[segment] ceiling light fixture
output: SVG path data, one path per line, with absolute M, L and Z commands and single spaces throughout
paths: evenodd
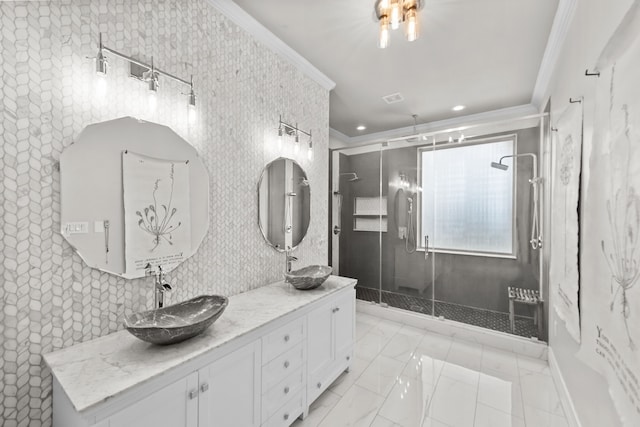
M 356 129 L 359 131 L 361 131 L 366 130 L 366 126 L 362 125 L 358 125 Z
M 390 29 L 394 30 L 399 28 L 401 22 L 405 22 L 405 33 L 408 41 L 415 41 L 418 37 L 419 31 L 418 26 L 418 11 L 423 7 L 423 0 L 377 0 L 374 7 L 376 19 L 379 21 L 379 34 L 378 47 L 383 48 L 388 47 L 390 40 Z
M 466 108 L 464 105 L 457 105 L 452 108 L 453 111 L 460 111 Z

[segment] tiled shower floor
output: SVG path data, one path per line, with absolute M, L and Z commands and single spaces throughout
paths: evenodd
M 436 318 L 442 316 L 447 319 L 502 332 L 511 333 L 508 313 L 503 313 L 444 302 L 436 300 L 434 305 Z M 382 302 L 396 308 L 432 315 L 432 299 L 386 291 L 381 291 Z M 515 316 L 515 335 L 526 337 L 538 337 L 537 327 L 531 317 Z M 356 286 L 356 297 L 361 300 L 378 302 L 380 295 L 379 290 L 365 287 Z

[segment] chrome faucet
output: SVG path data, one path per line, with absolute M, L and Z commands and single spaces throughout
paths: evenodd
M 156 270 L 152 270 L 151 265 L 147 264 L 145 268 L 145 274 L 149 276 L 154 276 L 154 283 L 155 293 L 154 308 L 163 308 L 166 304 L 166 293 L 172 290 L 171 286 L 166 280 L 165 274 L 160 264 Z
M 299 259 L 298 258 L 292 255 L 290 250 L 286 250 L 288 251 L 285 251 L 286 257 L 286 263 L 285 272 L 287 273 L 291 272 L 292 268 L 292 262 L 296 261 Z

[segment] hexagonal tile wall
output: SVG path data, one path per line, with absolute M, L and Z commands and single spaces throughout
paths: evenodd
M 0 70 L 0 131 L 3 140 L 0 155 L 0 247 L 2 251 L 0 295 L 0 417 L 4 427 L 51 425 L 51 375 L 41 363 L 41 354 L 119 330 L 123 314 L 146 309 L 152 300 L 152 286 L 148 280 L 126 280 L 88 268 L 60 235 L 60 177 L 57 163 L 61 152 L 87 124 L 129 115 L 170 126 L 198 149 L 210 174 L 210 231 L 197 253 L 169 275 L 176 288 L 173 298 L 178 301 L 203 293 L 237 294 L 283 278 L 284 258 L 266 244 L 257 225 L 257 185 L 263 166 L 279 155 L 272 148 L 279 116 L 313 132 L 315 160 L 299 159 L 310 180 L 312 218 L 307 237 L 296 251 L 300 264 L 327 263 L 328 173 L 328 91 L 252 38 L 203 0 L 153 0 L 139 1 L 58 0 L 0 2 Z M 155 110 L 150 107 L 147 85 L 128 77 L 128 64 L 112 55 L 104 93 L 99 89 L 93 61 L 100 31 L 105 45 L 148 62 L 152 56 L 157 67 L 187 79 L 193 73 L 198 99 L 197 120 L 189 124 L 184 87 L 162 77 Z

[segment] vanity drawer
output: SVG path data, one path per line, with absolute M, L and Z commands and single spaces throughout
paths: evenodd
M 302 393 L 303 377 L 303 372 L 301 368 L 290 375 L 263 394 L 262 399 L 262 419 L 264 420 L 269 418 L 281 408 L 291 397 Z
M 297 319 L 262 338 L 262 347 L 263 351 L 262 356 L 263 365 L 269 362 L 279 355 L 292 348 L 301 341 L 304 335 L 304 317 Z
M 263 427 L 289 427 L 303 412 L 303 397 L 302 393 L 298 393 L 295 397 L 292 398 L 274 413 L 272 417 L 267 420 L 263 425 Z
M 301 341 L 292 349 L 278 356 L 262 368 L 262 393 L 268 390 L 294 371 L 302 366 L 303 362 L 303 344 Z

